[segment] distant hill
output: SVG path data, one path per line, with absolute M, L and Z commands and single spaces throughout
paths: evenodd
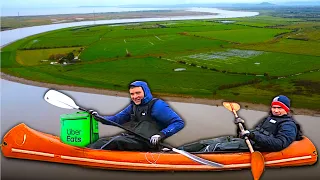
M 291 2 L 285 2 L 280 5 L 292 6 L 296 6 L 300 5 L 305 6 L 320 6 L 320 1 L 312 1 L 304 2 L 298 1 L 295 1 Z
M 193 3 L 191 4 L 181 4 L 167 5 L 163 5 L 145 4 L 138 4 L 126 5 L 122 5 L 118 6 L 118 7 L 143 8 L 189 8 L 193 7 L 204 8 L 211 8 L 228 7 L 233 7 L 250 6 L 254 6 L 258 4 L 248 3 L 234 3 L 236 4 L 228 3 L 203 3 L 201 4 Z
M 275 3 L 263 2 L 258 4 L 254 3 L 195 3 L 189 4 L 191 3 L 179 4 L 172 5 L 158 4 L 131 4 L 127 5 L 111 6 L 79 6 L 82 7 L 111 7 L 132 8 L 189 8 L 193 7 L 204 8 L 220 8 L 243 7 L 265 7 L 286 6 L 320 6 L 320 1 L 310 1 L 306 2 L 294 1 L 292 2 L 287 2 L 279 3 L 281 2 L 274 4 Z
M 109 7 L 115 7 L 113 6 L 100 6 L 96 5 L 98 6 L 79 6 L 77 7 L 88 8 L 93 8 L 100 7 L 98 8 Z
M 277 4 L 273 4 L 268 2 L 263 2 L 259 4 L 256 5 L 265 6 L 273 6 Z
M 184 8 L 195 7 L 210 8 L 208 7 L 214 8 L 233 7 L 260 7 L 281 6 L 320 6 L 320 1 L 313 1 L 305 2 L 293 1 L 295 2 L 277 3 L 275 4 L 267 2 L 263 2 L 258 4 L 254 3 L 204 3 L 183 4 L 167 5 L 163 5 L 145 4 L 141 4 L 123 5 L 117 7 L 144 8 Z

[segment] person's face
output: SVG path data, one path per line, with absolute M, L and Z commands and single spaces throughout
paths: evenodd
M 144 96 L 144 92 L 142 88 L 143 87 L 131 87 L 133 88 L 129 88 L 131 89 L 129 90 L 132 101 L 137 105 L 141 104 L 142 99 L 143 101 Z
M 271 108 L 272 114 L 275 116 L 282 116 L 287 114 L 287 113 L 281 106 L 277 105 L 273 105 Z

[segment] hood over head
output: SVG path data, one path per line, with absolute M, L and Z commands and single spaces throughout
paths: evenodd
M 153 97 L 151 93 L 150 88 L 149 88 L 147 83 L 143 81 L 136 81 L 132 82 L 129 86 L 129 88 L 134 87 L 142 87 L 142 88 L 144 92 L 144 97 L 141 103 L 141 105 L 146 104 L 153 99 Z

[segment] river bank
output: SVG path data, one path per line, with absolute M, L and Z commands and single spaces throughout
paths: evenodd
M 129 94 L 126 92 L 109 90 L 107 89 L 100 89 L 83 87 L 63 85 L 47 83 L 34 81 L 30 80 L 9 75 L 1 72 L 1 79 L 28 85 L 36 86 L 59 90 L 65 90 L 88 93 L 106 95 L 120 97 L 129 97 Z M 167 101 L 180 102 L 196 104 L 200 104 L 216 106 L 222 106 L 223 99 L 214 99 L 196 98 L 189 96 L 185 96 L 169 94 L 165 94 L 153 93 L 154 97 L 160 98 Z M 245 102 L 238 102 L 242 108 L 252 110 L 262 111 L 266 112 L 269 111 L 269 106 L 262 104 L 256 104 Z M 295 108 L 293 107 L 291 110 L 294 115 L 303 115 L 316 116 L 316 117 L 320 116 L 320 112 L 315 110 Z
M 121 19 L 126 19 L 149 18 L 153 18 L 174 17 L 197 16 L 217 15 L 219 13 L 207 12 L 202 12 L 179 10 L 150 10 L 148 11 L 139 11 L 117 12 L 95 13 L 88 13 L 66 14 L 49 15 L 27 16 L 9 16 L 1 18 L 2 22 L 1 31 L 9 30 L 11 29 L 27 27 L 45 25 L 53 24 L 66 23 L 86 21 L 112 20 Z

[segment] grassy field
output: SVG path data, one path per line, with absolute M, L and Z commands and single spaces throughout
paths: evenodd
M 12 75 L 43 82 L 123 91 L 127 91 L 127 84 L 138 79 L 147 81 L 154 93 L 187 97 L 194 97 L 214 99 L 221 99 L 268 104 L 273 96 L 280 94 L 288 95 L 292 99 L 294 107 L 320 110 L 320 82 L 319 78 L 320 60 L 319 24 L 296 18 L 286 18 L 265 16 L 243 18 L 235 18 L 220 20 L 193 20 L 141 23 L 115 26 L 109 25 L 88 26 L 68 28 L 36 35 L 20 40 L 1 49 L 1 71 Z M 72 52 L 81 59 L 75 63 L 50 65 L 52 61 L 57 62 L 57 60 L 42 61 L 55 54 L 66 54 Z M 182 67 L 184 71 L 175 71 Z
M 259 44 L 251 45 L 247 45 L 241 46 L 241 48 L 255 50 L 267 50 L 267 51 L 292 54 L 299 54 L 310 55 L 315 57 L 319 57 L 320 56 L 319 45 L 319 41 L 304 41 L 298 40 L 284 39 L 278 42 Z
M 235 29 L 231 29 L 219 31 L 214 31 L 198 32 L 193 34 L 201 37 L 210 38 L 229 41 L 231 42 L 242 43 L 252 43 L 263 42 L 268 41 L 272 39 L 278 34 L 282 33 L 289 32 L 288 30 L 276 29 L 271 29 L 265 28 L 267 29 L 261 28 L 257 28 L 252 27 L 252 28 Z
M 48 61 L 48 57 L 52 54 L 55 54 L 60 53 L 65 54 L 70 52 L 74 52 L 77 56 L 79 49 L 80 48 L 58 48 L 54 49 L 50 49 L 32 50 L 23 50 L 17 51 L 16 60 L 18 63 L 24 66 L 30 66 L 39 65 L 47 62 Z
M 190 51 L 194 51 L 194 47 L 193 42 L 197 41 L 199 50 L 209 49 L 213 49 L 218 48 L 222 45 L 229 44 L 225 42 L 217 40 L 199 39 L 194 37 L 184 36 L 177 34 L 169 35 L 160 35 L 156 36 L 154 35 L 138 37 L 128 37 L 111 39 L 103 39 L 96 43 L 85 49 L 81 57 L 86 60 L 91 60 L 113 58 L 118 57 L 126 57 L 127 51 L 131 53 L 132 56 L 144 56 L 142 57 L 151 56 L 155 57 L 164 56 L 170 56 L 173 54 L 185 53 Z
M 254 76 L 249 76 L 227 75 L 220 73 L 205 70 L 185 65 L 181 65 L 169 61 L 165 61 L 157 58 L 151 58 L 137 59 L 130 58 L 104 63 L 95 63 L 82 65 L 63 66 L 59 65 L 53 66 L 34 66 L 30 68 L 23 67 L 9 69 L 15 76 L 23 76 L 29 78 L 36 77 L 43 82 L 50 81 L 54 81 L 59 84 L 65 84 L 65 81 L 74 85 L 123 90 L 127 90 L 127 83 L 135 80 L 136 79 L 143 79 L 147 80 L 154 91 L 160 93 L 169 93 L 176 94 L 193 95 L 196 91 L 198 97 L 211 97 L 220 85 L 235 82 L 245 82 L 254 78 Z M 171 70 L 178 68 L 186 68 L 187 71 L 178 72 Z M 54 80 L 56 76 L 57 80 Z
M 214 68 L 220 71 L 225 71 L 243 73 L 251 73 L 259 75 L 266 73 L 272 76 L 285 76 L 297 73 L 319 68 L 320 64 L 318 56 L 306 55 L 279 53 L 262 51 L 234 49 L 227 49 L 223 51 L 217 51 L 197 54 L 193 54 L 186 56 L 176 58 L 177 60 L 181 60 L 190 63 L 195 62 L 196 64 L 206 66 L 210 68 Z

